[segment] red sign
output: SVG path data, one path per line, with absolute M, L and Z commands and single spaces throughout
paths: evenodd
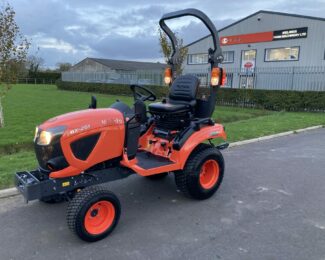
M 245 68 L 249 68 L 248 69 L 253 67 L 255 65 L 251 62 L 246 62 L 244 65 Z
M 222 46 L 226 45 L 245 44 L 250 43 L 267 42 L 279 40 L 284 40 L 301 38 L 305 38 L 307 37 L 308 27 L 300 27 L 302 28 L 298 28 L 282 30 L 266 32 L 262 32 L 256 33 L 246 34 L 227 36 L 221 37 L 220 40 Z
M 257 33 L 247 34 L 237 35 L 221 37 L 220 40 L 222 46 L 227 45 L 244 44 L 251 43 L 264 42 L 273 41 L 273 32 L 260 32 L 262 33 Z

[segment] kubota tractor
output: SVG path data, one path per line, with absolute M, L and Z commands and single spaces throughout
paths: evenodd
M 224 173 L 224 160 L 220 150 L 229 146 L 226 142 L 215 147 L 210 140 L 218 138 L 227 139 L 223 126 L 214 122 L 211 117 L 215 108 L 217 91 L 225 79 L 225 72 L 218 66 L 223 59 L 216 28 L 205 14 L 195 9 L 187 9 L 166 14 L 160 19 L 160 26 L 170 39 L 173 49 L 165 75 L 165 81 L 170 87 L 169 96 L 161 102 L 151 104 L 146 108 L 145 101 L 156 101 L 156 95 L 143 86 L 131 85 L 131 89 L 134 95 L 134 106 L 130 108 L 119 100 L 108 108 L 96 109 L 96 100 L 93 96 L 89 109 L 65 114 L 50 119 L 37 127 L 34 140 L 36 156 L 39 163 L 38 170 L 19 172 L 15 174 L 16 186 L 27 201 L 36 199 L 49 203 L 65 200 L 69 201 L 67 212 L 68 227 L 82 239 L 86 241 L 97 241 L 111 233 L 119 221 L 121 210 L 119 199 L 102 184 L 135 174 L 154 179 L 164 178 L 169 172 L 174 174 L 177 187 L 188 196 L 200 200 L 210 198 L 220 186 Z M 211 32 L 214 47 L 208 50 L 208 60 L 211 65 L 210 95 L 205 99 L 197 99 L 197 93 L 200 83 L 198 78 L 191 75 L 175 76 L 175 67 L 179 60 L 179 51 L 174 34 L 164 21 L 185 16 L 193 16 L 201 20 Z

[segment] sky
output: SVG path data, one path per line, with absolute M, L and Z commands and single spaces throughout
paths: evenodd
M 161 0 L 157 1 L 141 0 L 0 0 L 1 5 L 6 1 L 16 10 L 16 20 L 23 34 L 31 40 L 32 44 L 30 55 L 36 54 L 44 59 L 43 67 L 54 68 L 59 62 L 69 62 L 74 64 L 87 57 L 145 61 L 163 61 L 159 46 L 157 30 L 159 20 L 164 13 L 190 8 L 196 8 L 206 13 L 219 29 L 237 20 L 260 10 L 269 10 L 321 17 L 325 17 L 325 0 L 222 0 L 193 0 L 169 1 Z M 184 39 L 185 45 L 208 34 L 207 30 L 194 18 L 181 18 L 169 24 Z

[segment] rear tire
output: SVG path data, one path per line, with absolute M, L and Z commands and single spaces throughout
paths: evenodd
M 211 147 L 206 147 L 196 150 L 194 150 L 187 161 L 183 171 L 179 171 L 175 172 L 175 178 L 176 184 L 179 190 L 183 192 L 187 196 L 196 199 L 201 200 L 210 198 L 218 189 L 223 179 L 224 171 L 224 160 L 222 155 L 219 150 L 210 146 Z
M 153 175 L 147 176 L 145 177 L 150 180 L 155 181 L 161 180 L 168 176 L 168 175 L 167 171 L 166 173 L 157 174 Z
M 69 229 L 77 235 L 81 239 L 88 242 L 94 242 L 102 239 L 108 236 L 114 229 L 118 223 L 120 217 L 121 209 L 120 202 L 116 195 L 109 191 L 102 185 L 95 185 L 84 189 L 75 195 L 75 197 L 69 202 L 67 210 L 67 222 Z

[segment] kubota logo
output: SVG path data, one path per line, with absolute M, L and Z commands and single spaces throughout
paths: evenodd
M 226 38 L 222 38 L 222 44 L 227 44 L 229 40 L 227 39 L 229 38 L 224 37 Z

